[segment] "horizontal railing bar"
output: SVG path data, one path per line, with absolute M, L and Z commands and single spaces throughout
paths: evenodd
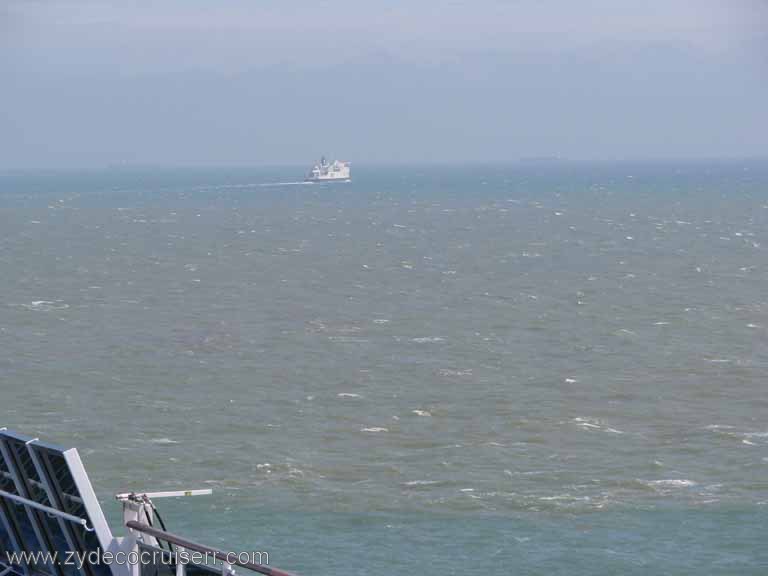
M 82 505 L 83 503 L 82 499 L 73 495 L 65 493 L 61 493 L 63 498 L 72 502 Z M 45 486 L 42 482 L 29 478 L 28 481 L 34 486 L 42 490 L 45 490 Z M 4 478 L 9 481 L 13 481 L 13 477 L 10 472 L 4 471 L 0 471 L 0 477 Z
M 212 489 L 196 489 L 192 490 L 169 491 L 149 492 L 136 492 L 116 494 L 115 498 L 119 501 L 123 501 L 135 498 L 141 498 L 145 497 L 150 499 L 193 496 L 210 495 L 212 494 Z
M 88 522 L 86 519 L 75 516 L 51 507 L 47 506 L 17 495 L 0 490 L 0 497 L 5 498 L 61 518 L 83 526 L 86 530 L 91 531 L 92 529 L 88 527 Z
M 225 563 L 242 567 L 269 576 L 293 576 L 291 573 L 259 564 L 248 562 L 241 562 L 238 560 L 231 562 L 229 560 L 234 554 L 228 554 L 224 551 L 193 542 L 179 536 L 150 526 L 146 524 L 131 520 L 124 525 L 129 528 L 154 537 L 161 540 L 172 543 L 185 549 L 213 555 L 217 559 Z

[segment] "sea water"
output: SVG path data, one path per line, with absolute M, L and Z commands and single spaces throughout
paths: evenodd
M 763 163 L 733 162 L 708 163 L 354 167 L 352 183 L 302 185 L 302 167 L 261 169 L 145 169 L 60 173 L 8 173 L 0 176 L 0 425 L 79 449 L 115 532 L 121 534 L 115 492 L 212 487 L 213 496 L 158 502 L 171 530 L 224 549 L 267 551 L 271 564 L 306 575 L 471 574 L 767 574 L 768 561 L 768 169 Z

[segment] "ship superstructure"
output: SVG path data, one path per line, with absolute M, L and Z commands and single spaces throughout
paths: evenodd
M 326 159 L 323 155 L 319 163 L 315 164 L 310 172 L 306 177 L 306 181 L 311 182 L 344 181 L 351 181 L 351 175 L 350 162 L 336 160 L 330 163 L 326 161 Z

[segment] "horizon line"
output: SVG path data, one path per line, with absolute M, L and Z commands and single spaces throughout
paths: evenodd
M 523 166 L 527 167 L 540 166 L 606 164 L 666 164 L 737 163 L 741 162 L 756 163 L 768 162 L 768 154 L 760 155 L 721 156 L 694 156 L 654 157 L 644 156 L 617 158 L 571 158 L 555 156 L 530 156 L 506 160 L 466 160 L 462 161 L 448 160 L 384 160 L 350 161 L 353 166 L 383 167 L 388 166 L 434 166 L 438 167 L 503 166 Z M 196 170 L 241 169 L 299 168 L 309 166 L 308 162 L 290 162 L 251 163 L 215 163 L 205 164 L 164 162 L 152 163 L 115 163 L 85 166 L 0 167 L 0 175 L 26 173 L 81 173 L 146 170 Z

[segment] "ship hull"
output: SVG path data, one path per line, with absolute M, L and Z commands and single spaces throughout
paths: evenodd
M 341 182 L 339 183 L 351 182 L 351 177 L 331 177 L 329 178 L 306 178 L 303 182 L 312 183 L 324 183 Z

